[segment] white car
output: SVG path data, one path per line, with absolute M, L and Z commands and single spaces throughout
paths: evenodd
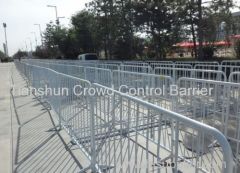
M 85 54 L 82 54 L 78 56 L 78 60 L 86 61 L 91 60 L 98 60 L 98 58 L 97 54 L 93 53 L 89 53 Z

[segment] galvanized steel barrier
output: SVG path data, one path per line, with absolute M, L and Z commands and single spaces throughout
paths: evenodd
M 193 67 L 196 69 L 211 70 L 221 71 L 221 65 L 215 65 L 201 64 L 197 64 Z
M 220 64 L 216 61 L 208 61 L 210 62 L 206 61 L 176 61 L 175 64 L 189 64 L 193 66 L 193 67 L 198 64 L 207 65 L 218 65 Z
M 160 68 L 179 68 L 188 69 L 192 69 L 192 65 L 188 64 L 174 64 L 166 63 L 168 64 L 158 63 L 160 64 L 155 63 L 153 67 L 155 68 L 153 69 Z
M 188 78 L 180 78 L 178 82 L 178 86 L 187 90 L 194 91 L 196 88 L 205 90 L 205 92 L 209 92 L 205 95 L 195 95 L 189 94 L 183 95 L 178 97 L 177 106 L 177 112 L 181 114 L 196 120 L 212 126 L 220 130 L 227 138 L 230 144 L 234 154 L 235 162 L 238 168 L 235 171 L 236 173 L 240 171 L 240 117 L 240 83 L 235 83 L 216 81 Z M 236 75 L 239 80 L 239 73 L 232 73 L 232 78 L 236 77 Z M 208 141 L 206 144 L 207 146 L 210 142 L 206 136 L 205 140 Z
M 225 66 L 223 65 L 234 66 L 240 66 L 240 60 L 225 60 L 223 61 L 222 61 L 221 65 L 222 65 Z
M 179 78 L 183 77 L 194 78 L 210 80 L 225 81 L 227 81 L 227 78 L 225 73 L 221 71 L 210 70 L 196 69 L 175 68 L 173 68 L 163 67 L 159 67 L 154 69 L 154 74 L 161 75 L 168 75 L 172 77 L 175 83 L 176 83 Z
M 173 107 L 174 101 L 170 94 L 170 86 L 174 84 L 172 78 L 169 76 L 158 75 L 143 73 L 130 72 L 122 71 L 113 71 L 113 88 L 124 93 L 127 93 L 133 96 L 137 97 L 154 104 L 165 108 L 171 110 L 175 109 Z
M 240 83 L 240 71 L 236 72 L 232 72 L 229 77 L 229 82 L 238 83 Z
M 233 172 L 233 160 L 231 147 L 222 133 L 217 129 L 176 113 L 170 111 L 147 102 L 95 83 L 90 83 L 89 81 L 58 72 L 48 68 L 31 65 L 23 63 L 16 63 L 18 70 L 25 75 L 28 80 L 30 85 L 38 89 L 47 86 L 52 89 L 57 87 L 70 89 L 78 85 L 82 85 L 77 90 L 78 94 L 83 89 L 93 90 L 102 92 L 92 95 L 89 93 L 85 95 L 77 95 L 72 90 L 60 96 L 56 96 L 49 94 L 43 98 L 49 103 L 58 116 L 60 125 L 64 128 L 90 161 L 90 166 L 85 168 L 81 172 L 89 170 L 93 172 L 130 172 L 172 172 L 176 173 L 181 172 L 207 172 L 226 173 Z
M 152 68 L 149 66 L 135 65 L 121 65 L 120 68 L 120 70 L 125 71 L 133 72 L 144 73 L 152 73 Z

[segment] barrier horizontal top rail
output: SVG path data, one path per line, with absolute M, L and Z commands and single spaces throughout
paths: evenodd
M 119 70 L 120 68 L 120 66 L 116 64 L 112 64 L 106 63 L 104 64 L 98 64 L 97 67 L 99 68 L 103 68 L 113 70 Z
M 166 63 L 150 63 L 150 65 L 153 69 L 161 67 L 177 68 L 183 68 L 192 69 L 192 65 L 188 64 L 179 64 L 171 63 L 173 64 L 169 63 L 164 64 Z
M 219 62 L 215 61 L 176 61 L 175 64 L 192 64 L 190 65 L 194 66 L 198 64 L 209 65 L 220 65 Z
M 131 65 L 121 65 L 120 68 L 121 71 L 128 71 L 132 72 L 145 73 L 152 73 L 152 68 L 149 66 L 145 66 Z
M 221 65 L 211 65 L 201 64 L 197 64 L 193 67 L 196 69 L 200 69 L 211 70 L 221 71 Z
M 158 63 L 161 64 L 159 63 L 168 64 L 173 64 L 175 62 L 171 61 L 145 61 L 148 63 Z
M 139 61 L 125 61 L 121 64 L 124 65 L 128 66 L 129 65 L 134 66 L 138 66 L 147 67 L 150 65 L 148 63 Z

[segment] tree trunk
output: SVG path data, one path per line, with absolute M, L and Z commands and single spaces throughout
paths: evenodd
M 198 0 L 198 11 L 199 15 L 198 18 L 199 16 L 198 23 L 198 37 L 199 43 L 198 56 L 198 60 L 203 60 L 203 35 L 202 20 L 202 0 Z
M 197 53 L 198 55 L 197 49 L 196 40 L 196 36 L 195 32 L 194 23 L 192 16 L 193 15 L 192 12 L 192 8 L 191 10 L 191 15 L 190 13 L 191 23 L 191 29 L 193 40 L 194 46 L 193 50 L 194 48 L 194 57 L 197 58 Z
M 113 50 L 113 21 L 112 23 L 113 17 L 113 6 L 114 8 L 113 4 L 113 0 L 110 0 L 110 20 L 109 35 L 109 39 L 108 37 L 109 41 L 109 46 L 108 44 L 109 49 L 109 53 L 110 59 L 112 59 L 113 53 L 112 48 Z

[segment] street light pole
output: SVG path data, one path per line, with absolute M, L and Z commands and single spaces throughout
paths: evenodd
M 36 46 L 36 48 L 38 44 L 37 43 L 37 37 L 35 32 L 30 32 L 33 34 L 34 34 Z
M 41 26 L 40 24 L 34 24 L 34 25 L 39 27 L 40 36 L 41 38 L 41 43 L 43 47 L 43 37 L 42 33 Z
M 28 49 L 26 41 L 25 40 L 26 52 L 28 52 Z
M 6 55 L 7 57 L 8 55 L 8 46 L 7 37 L 7 33 L 6 29 L 7 27 L 6 23 L 3 23 L 3 26 L 5 34 L 5 40 L 6 52 L 5 51 Z
M 30 49 L 31 47 L 30 55 L 32 58 L 32 53 L 33 51 L 32 46 L 32 42 L 30 37 L 26 38 L 29 39 L 30 43 Z
M 56 24 L 59 25 L 60 24 L 58 16 L 57 6 L 53 5 L 47 5 L 47 7 L 50 7 L 55 9 L 56 20 Z

